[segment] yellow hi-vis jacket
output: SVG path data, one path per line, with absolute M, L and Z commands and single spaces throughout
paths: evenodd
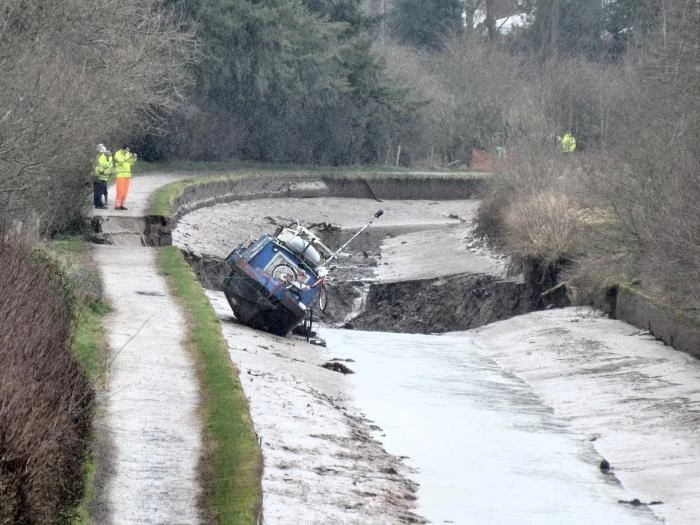
M 116 178 L 130 178 L 132 167 L 135 163 L 137 158 L 136 154 L 130 152 L 124 149 L 120 149 L 114 154 L 115 172 Z
M 563 137 L 559 138 L 560 147 L 562 152 L 574 152 L 576 149 L 576 140 L 571 134 L 567 132 Z
M 109 178 L 112 172 L 113 168 L 113 161 L 112 156 L 108 155 L 105 153 L 99 153 L 96 159 L 95 166 L 95 172 L 98 179 L 106 182 Z

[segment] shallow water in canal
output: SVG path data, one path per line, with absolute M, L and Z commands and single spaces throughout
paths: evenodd
M 633 498 L 611 476 L 601 473 L 598 467 L 601 459 L 587 436 L 577 435 L 532 393 L 525 383 L 501 370 L 488 356 L 488 349 L 481 348 L 467 335 L 419 335 L 324 329 L 321 334 L 333 358 L 354 360 L 346 363 L 356 374 L 347 376 L 352 388 L 353 404 L 381 429 L 375 435 L 390 453 L 406 457 L 406 463 L 415 470 L 414 478 L 419 484 L 417 512 L 432 522 L 477 525 L 613 523 L 617 525 L 660 523 L 647 508 L 618 503 Z

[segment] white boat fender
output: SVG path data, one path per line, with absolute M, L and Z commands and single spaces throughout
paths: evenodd
M 317 278 L 311 285 L 312 288 L 314 288 L 325 281 L 326 276 L 329 274 L 329 270 L 323 266 L 319 266 L 314 269 L 317 276 Z
M 286 288 L 293 288 L 299 291 L 305 291 L 309 289 L 310 287 L 304 283 L 300 283 L 296 281 L 294 281 Z

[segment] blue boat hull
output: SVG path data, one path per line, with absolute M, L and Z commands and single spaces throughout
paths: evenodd
M 256 267 L 248 263 L 241 255 L 234 252 L 227 260 L 231 273 L 224 283 L 223 290 L 232 310 L 240 322 L 253 328 L 284 336 L 305 318 L 307 310 L 300 305 L 299 297 L 286 289 L 284 285 Z
M 312 322 L 312 308 L 318 305 L 321 310 L 325 310 L 325 280 L 329 273 L 328 263 L 334 259 L 343 248 L 383 213 L 380 209 L 371 221 L 359 231 L 337 251 L 333 252 L 313 232 L 299 224 L 278 229 L 274 235 L 265 235 L 240 245 L 231 252 L 225 261 L 230 273 L 224 282 L 223 291 L 234 313 L 240 322 L 254 328 L 284 336 L 308 316 Z

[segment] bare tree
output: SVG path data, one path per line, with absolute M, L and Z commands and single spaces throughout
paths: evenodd
M 509 118 L 517 113 L 512 111 L 521 93 L 515 80 L 519 72 L 519 62 L 504 52 L 477 36 L 468 37 L 456 36 L 445 43 L 445 50 L 438 54 L 386 47 L 384 51 L 387 58 L 389 75 L 413 90 L 416 98 L 422 102 L 411 131 L 406 133 L 404 148 L 415 162 L 427 163 L 429 158 L 443 165 L 455 162 L 465 164 L 469 162 L 472 148 L 479 146 L 487 148 L 503 142 L 513 125 Z
M 192 33 L 182 31 L 180 21 L 165 9 L 161 1 L 61 0 L 46 2 L 26 0 L 4 0 L 0 6 L 0 102 L 3 113 L 0 117 L 0 216 L 6 220 L 36 213 L 40 214 L 42 229 L 64 228 L 78 215 L 84 203 L 96 144 L 122 141 L 135 131 L 153 126 L 154 109 L 169 109 L 180 103 L 189 80 L 185 68 L 193 57 Z

